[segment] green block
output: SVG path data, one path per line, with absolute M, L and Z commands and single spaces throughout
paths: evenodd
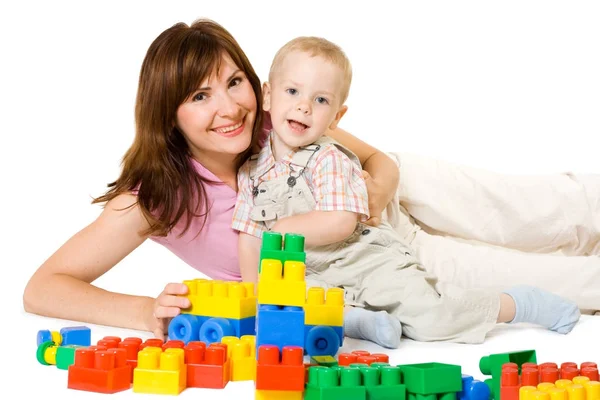
M 363 376 L 363 380 L 366 390 L 366 396 L 367 400 L 406 400 L 406 386 L 401 383 L 401 373 L 400 368 L 387 365 L 379 365 L 374 367 L 372 363 L 371 367 L 361 368 Z
M 449 393 L 439 394 L 438 396 L 438 400 L 457 400 L 457 393 L 455 392 L 451 392 Z
M 325 367 L 331 367 L 338 366 L 338 362 L 337 361 L 334 357 L 327 355 L 323 356 L 312 356 L 311 358 L 311 362 Z
M 430 363 L 399 365 L 405 382 L 407 392 L 419 395 L 442 394 L 450 392 L 458 392 L 462 391 L 462 375 L 460 366 L 433 362 L 434 363 Z
M 485 375 L 491 375 L 492 379 L 486 379 L 485 382 L 489 386 L 491 393 L 491 399 L 500 400 L 500 382 L 502 365 L 506 363 L 514 363 L 518 365 L 520 373 L 520 369 L 521 365 L 528 362 L 537 363 L 536 354 L 536 350 L 525 350 L 512 352 L 492 354 L 488 356 L 485 356 L 480 359 L 479 366 L 481 373 Z
M 334 367 L 330 368 L 317 366 L 315 367 L 310 367 L 308 371 L 308 380 L 304 395 L 304 399 L 309 400 L 366 400 L 366 388 L 362 385 L 361 378 L 361 372 L 359 368 Z
M 61 346 L 57 348 L 56 359 L 56 366 L 58 369 L 67 370 L 69 366 L 74 364 L 75 358 L 75 353 L 76 349 L 82 347 L 86 346 L 74 345 L 67 345 L 65 346 Z
M 259 264 L 259 273 L 261 272 L 262 259 L 271 259 L 280 260 L 284 266 L 286 261 L 299 261 L 305 263 L 306 261 L 306 254 L 304 250 L 304 236 L 302 235 L 290 233 L 285 234 L 285 241 L 280 232 L 265 232 L 262 237 L 262 241 Z

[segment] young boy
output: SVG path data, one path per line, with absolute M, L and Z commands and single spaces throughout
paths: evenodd
M 262 233 L 267 230 L 304 234 L 307 257 L 307 282 L 310 286 L 341 287 L 346 290 L 346 302 L 350 306 L 345 315 L 345 334 L 350 337 L 370 340 L 385 347 L 398 348 L 402 333 L 415 340 L 481 343 L 497 322 L 531 322 L 561 333 L 569 333 L 581 315 L 576 305 L 555 295 L 533 287 L 519 286 L 502 293 L 492 293 L 486 290 L 467 290 L 437 280 L 426 272 L 412 251 L 386 222 L 375 228 L 359 222 L 369 214 L 366 187 L 361 174 L 360 164 L 354 155 L 325 135 L 327 129 L 334 129 L 348 108 L 344 104 L 348 94 L 352 75 L 350 63 L 341 49 L 327 40 L 311 37 L 300 37 L 289 42 L 275 55 L 268 80 L 264 85 L 264 109 L 271 114 L 273 129 L 264 148 L 241 168 L 238 175 L 238 198 L 231 227 L 239 231 L 239 256 L 242 279 L 257 282 L 259 253 Z

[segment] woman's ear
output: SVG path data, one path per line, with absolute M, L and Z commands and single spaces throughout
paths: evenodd
M 271 90 L 269 82 L 264 82 L 263 85 L 263 110 L 268 112 L 269 110 L 270 112 L 270 94 Z
M 336 129 L 339 122 L 345 113 L 347 112 L 348 108 L 346 105 L 343 105 L 337 113 L 336 112 L 335 118 L 332 122 L 329 127 L 330 130 L 334 130 Z

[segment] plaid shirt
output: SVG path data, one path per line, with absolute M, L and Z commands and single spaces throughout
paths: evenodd
M 303 174 L 311 191 L 316 203 L 315 211 L 348 211 L 368 216 L 368 201 L 366 185 L 362 176 L 361 167 L 355 163 L 349 158 L 331 142 L 321 147 L 315 156 L 311 158 Z M 262 223 L 251 220 L 250 213 L 253 206 L 253 186 L 250 177 L 250 159 L 238 170 L 238 193 L 232 221 L 232 228 L 254 236 L 261 237 L 266 228 Z M 255 177 L 260 177 L 261 182 L 272 180 L 282 176 L 289 176 L 291 171 L 290 164 L 294 154 L 292 151 L 278 162 L 274 160 L 270 138 L 257 156 Z

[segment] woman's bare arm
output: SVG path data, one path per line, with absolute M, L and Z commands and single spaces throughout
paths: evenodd
M 150 226 L 137 205 L 121 210 L 136 202 L 136 196 L 123 194 L 108 202 L 98 218 L 71 238 L 43 263 L 30 279 L 25 289 L 23 298 L 24 308 L 28 312 L 45 316 L 111 326 L 143 330 L 153 330 L 152 311 L 155 299 L 149 297 L 135 296 L 111 292 L 98 288 L 91 283 L 115 266 L 120 261 L 145 241 L 146 237 L 139 234 Z

